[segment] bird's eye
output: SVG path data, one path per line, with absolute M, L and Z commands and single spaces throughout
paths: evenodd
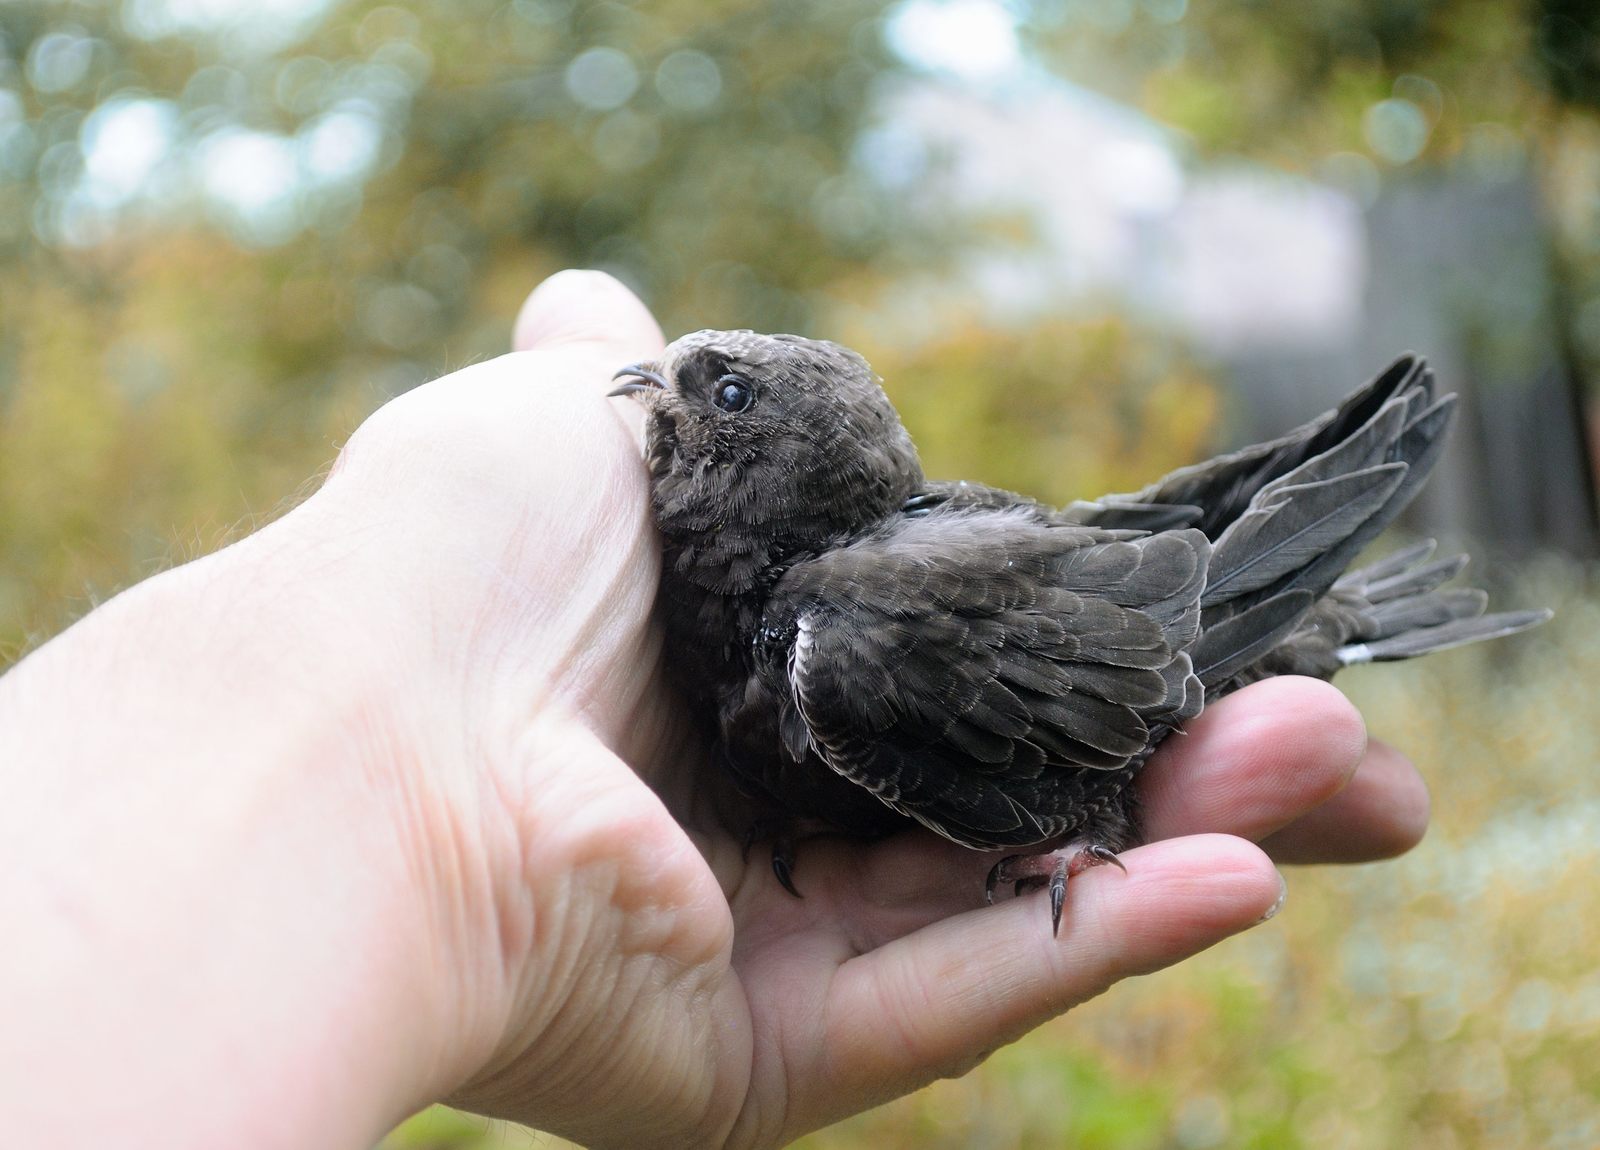
M 741 413 L 750 407 L 754 398 L 753 388 L 747 380 L 737 374 L 725 374 L 718 379 L 714 400 L 717 407 L 723 411 L 732 414 Z

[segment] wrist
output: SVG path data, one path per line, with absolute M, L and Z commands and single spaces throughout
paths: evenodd
M 1 995 L 0 1079 L 43 1119 L 74 1112 L 76 1129 L 149 1128 L 152 1115 L 173 1112 L 173 1131 L 193 1130 L 192 1144 L 215 1144 L 269 1118 L 288 1145 L 356 1144 L 453 1087 L 480 1059 L 463 969 L 480 909 L 470 850 L 477 837 L 458 777 L 416 769 L 444 722 L 422 666 L 351 633 L 338 612 L 339 565 L 297 513 L 240 545 L 152 579 L 108 603 L 0 679 L 0 827 L 5 870 L 26 880 L 4 885 L 0 906 L 32 945 L 14 954 Z M 76 1066 L 96 1097 L 65 1099 L 47 1067 Z
M 430 547 L 426 508 L 394 509 L 388 498 L 342 502 L 324 490 L 269 528 L 216 556 L 216 572 L 195 571 L 212 585 L 200 594 L 230 613 L 241 593 L 259 600 L 263 626 L 246 628 L 251 635 L 270 631 L 281 639 L 274 678 L 306 708 L 298 728 L 308 750 L 297 760 L 331 796 L 328 807 L 339 812 L 329 837 L 369 843 L 350 858 L 354 867 L 370 872 L 373 890 L 387 892 L 388 910 L 372 920 L 369 944 L 386 949 L 395 961 L 386 1040 L 424 1055 L 399 1078 L 406 1111 L 439 1100 L 476 1072 L 500 1042 L 517 988 L 524 982 L 530 910 L 517 878 L 524 845 L 508 812 L 500 774 L 486 767 L 514 762 L 524 738 L 522 709 L 504 696 L 460 641 L 463 627 L 438 592 L 438 582 L 462 582 L 450 556 Z

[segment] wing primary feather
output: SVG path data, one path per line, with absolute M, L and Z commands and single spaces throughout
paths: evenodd
M 1202 635 L 1191 654 L 1194 664 L 1194 673 L 1209 694 L 1226 683 L 1283 641 L 1294 629 L 1315 600 L 1309 591 L 1295 590 L 1268 598 L 1236 615 L 1210 626 Z
M 1202 606 L 1213 606 L 1262 588 L 1317 559 L 1348 538 L 1381 508 L 1404 477 L 1406 467 L 1402 462 L 1373 466 L 1352 474 L 1299 487 L 1281 488 L 1270 506 L 1254 507 L 1225 531 L 1216 544 Z

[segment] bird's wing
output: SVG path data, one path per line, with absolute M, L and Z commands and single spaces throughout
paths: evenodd
M 1196 506 L 1143 502 L 1131 496 L 1109 496 L 1094 500 L 1076 501 L 1058 509 L 1010 491 L 967 481 L 927 481 L 906 500 L 903 512 L 914 517 L 930 514 L 939 507 L 954 510 L 996 510 L 1019 508 L 1041 523 L 1060 526 L 1082 526 L 1124 531 L 1153 532 L 1195 525 L 1202 517 L 1202 509 Z
M 1443 442 L 1442 430 L 1449 418 L 1452 397 L 1436 397 L 1434 376 L 1423 359 L 1409 354 L 1399 358 L 1365 386 L 1350 395 L 1339 406 L 1279 438 L 1174 471 L 1137 493 L 1105 497 L 1099 502 L 1112 504 L 1187 505 L 1204 509 L 1196 524 L 1213 540 L 1248 511 L 1254 498 L 1267 486 L 1342 445 L 1363 439 L 1361 434 L 1396 407 L 1401 410 L 1400 433 L 1380 443 L 1390 454 L 1374 458 L 1372 462 L 1405 458 L 1412 463 L 1413 478 L 1394 493 L 1395 512 L 1409 500 L 1427 473 L 1427 467 L 1416 465 L 1421 452 Z
M 883 802 L 957 841 L 980 847 L 1037 843 L 1070 831 L 1071 790 L 1086 774 L 1123 768 L 1145 749 L 1154 725 L 1180 722 L 1203 703 L 1186 651 L 1196 640 L 1210 544 L 1198 530 L 1119 539 L 1116 533 L 1040 524 L 1023 509 L 945 511 L 896 519 L 879 531 L 793 567 L 774 588 L 763 621 L 763 635 L 787 657 L 771 660 L 785 748 L 797 760 L 814 750 L 835 772 L 876 794 Z

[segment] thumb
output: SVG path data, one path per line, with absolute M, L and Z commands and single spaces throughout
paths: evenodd
M 513 346 L 518 351 L 580 346 L 614 357 L 618 365 L 657 355 L 665 344 L 661 329 L 639 298 L 615 278 L 601 271 L 572 269 L 556 273 L 539 285 L 524 303 L 514 326 Z

